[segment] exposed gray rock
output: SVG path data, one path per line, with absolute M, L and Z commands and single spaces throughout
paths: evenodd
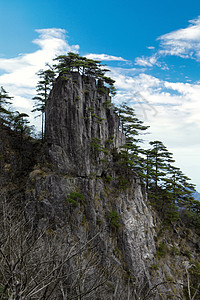
M 84 77 L 76 73 L 71 73 L 64 79 L 59 77 L 50 95 L 46 110 L 46 138 L 48 146 L 50 161 L 53 166 L 53 173 L 43 173 L 35 170 L 30 175 L 27 197 L 28 201 L 27 208 L 27 216 L 35 214 L 37 223 L 39 217 L 50 220 L 54 227 L 64 226 L 70 236 L 75 236 L 82 242 L 86 242 L 88 238 L 94 236 L 98 233 L 98 252 L 104 264 L 119 266 L 121 274 L 120 283 L 122 289 L 124 272 L 129 272 L 131 276 L 137 278 L 141 289 L 141 285 L 151 286 L 151 282 L 149 270 L 156 250 L 154 240 L 155 233 L 152 214 L 147 205 L 146 195 L 143 190 L 141 181 L 135 174 L 129 181 L 128 188 L 120 188 L 120 176 L 114 166 L 113 151 L 117 152 L 120 146 L 125 143 L 125 138 L 119 129 L 119 120 L 114 111 L 107 88 L 92 78 Z M 66 200 L 70 192 L 80 192 L 84 197 L 84 203 L 77 203 L 77 208 Z M 117 219 L 113 224 L 112 213 L 117 214 Z M 127 288 L 125 284 L 124 300 L 126 298 Z M 108 173 L 110 177 L 108 182 L 106 177 Z
M 46 137 L 47 141 L 50 145 L 50 155 L 59 172 L 79 176 L 89 176 L 92 172 L 101 177 L 103 169 L 103 161 L 105 158 L 105 153 L 106 148 L 119 148 L 124 142 L 124 137 L 119 130 L 119 120 L 110 102 L 111 100 L 106 87 L 102 87 L 102 84 L 99 80 L 98 84 L 94 78 L 84 77 L 77 73 L 68 74 L 66 79 L 58 78 L 58 79 L 47 103 L 46 114 Z

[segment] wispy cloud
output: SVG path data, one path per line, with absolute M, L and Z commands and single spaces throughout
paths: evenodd
M 29 114 L 31 123 L 35 123 L 39 129 L 39 120 L 35 121 L 33 115 L 31 112 L 33 105 L 32 101 L 30 101 L 35 95 L 35 89 L 38 79 L 36 73 L 41 69 L 45 68 L 47 63 L 51 63 L 55 56 L 62 54 L 66 54 L 71 51 L 74 52 L 78 52 L 80 46 L 76 45 L 69 45 L 66 39 L 66 32 L 64 29 L 54 28 L 49 29 L 39 29 L 35 31 L 38 33 L 38 38 L 33 41 L 40 48 L 34 52 L 22 54 L 14 58 L 9 59 L 5 58 L 0 58 L 0 70 L 2 71 L 2 75 L 0 75 L 0 85 L 3 85 L 6 90 L 8 91 L 11 96 L 14 96 L 13 104 L 16 110 L 25 112 Z
M 155 48 L 154 46 L 147 46 L 147 49 L 152 50 L 156 49 Z
M 40 29 L 35 31 L 39 34 L 39 37 L 32 42 L 39 46 L 39 49 L 32 53 L 27 53 L 17 56 L 19 57 L 8 59 L 4 58 L 0 58 L 0 69 L 5 72 L 0 76 L 0 84 L 9 90 L 10 93 L 16 96 L 20 96 L 24 95 L 28 96 L 32 96 L 34 92 L 33 90 L 37 83 L 37 78 L 36 74 L 40 69 L 45 68 L 45 63 L 51 63 L 53 59 L 57 55 L 65 53 L 67 54 L 70 51 L 76 52 L 80 49 L 78 45 L 74 45 L 70 46 L 66 40 L 66 31 L 62 29 L 53 28 L 51 29 Z M 27 106 L 23 99 L 21 102 L 21 106 L 25 105 L 25 107 Z
M 147 57 L 143 56 L 141 57 L 137 57 L 135 60 L 135 65 L 137 65 L 145 67 L 153 67 L 153 66 L 158 64 L 157 61 L 158 60 L 156 55 L 152 55 L 154 56 Z
M 100 54 L 96 54 L 90 53 L 92 54 L 86 54 L 85 56 L 90 59 L 104 61 L 119 61 L 128 62 L 127 60 L 121 57 L 113 56 L 114 55 Z
M 162 139 L 161 135 L 163 135 L 171 145 L 173 140 L 173 145 L 179 146 L 185 144 L 185 134 L 190 130 L 189 138 L 192 144 L 199 143 L 196 137 L 196 133 L 200 128 L 200 104 L 199 99 L 200 89 L 200 85 L 196 84 L 177 82 L 168 82 L 147 74 L 143 73 L 134 76 L 130 76 L 117 72 L 117 70 L 111 69 L 111 77 L 115 79 L 117 87 L 119 91 L 115 98 L 116 102 L 120 103 L 124 101 L 128 102 L 133 105 L 137 112 L 145 121 L 153 126 L 154 136 L 157 132 L 159 137 Z
M 200 15 L 198 18 L 193 20 L 189 21 L 190 25 L 186 28 L 180 29 L 167 34 L 163 35 L 157 39 L 162 43 L 160 45 L 162 49 L 158 51 L 162 55 L 173 55 L 178 56 L 184 58 L 192 58 L 197 60 L 200 61 Z
M 160 58 L 167 56 L 177 56 L 183 58 L 188 58 L 197 60 L 199 63 L 200 59 L 200 16 L 197 18 L 188 22 L 190 23 L 188 27 L 171 32 L 163 35 L 157 38 L 160 43 L 157 52 L 154 46 L 146 47 L 150 50 L 154 50 L 156 52 L 150 56 L 143 56 L 135 58 L 135 64 L 140 66 L 149 67 L 157 66 L 163 69 L 167 69 L 167 66 L 160 63 Z

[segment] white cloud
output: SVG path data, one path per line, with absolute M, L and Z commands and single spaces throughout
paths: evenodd
M 157 65 L 157 59 L 156 55 L 152 55 L 154 56 L 147 57 L 143 56 L 141 57 L 137 57 L 135 60 L 135 65 L 137 65 L 147 67 L 151 67 L 155 65 Z
M 183 58 L 192 58 L 197 60 L 200 61 L 200 15 L 198 18 L 193 20 L 189 21 L 190 25 L 186 28 L 180 29 L 164 35 L 163 35 L 157 39 L 161 41 L 161 45 L 160 45 L 163 49 L 159 51 L 159 54 L 164 55 L 172 55 L 179 56 Z
M 193 20 L 189 21 L 190 25 L 188 27 L 171 32 L 163 35 L 156 39 L 161 42 L 157 51 L 154 55 L 150 56 L 143 56 L 135 58 L 135 65 L 146 67 L 150 67 L 157 66 L 164 70 L 169 68 L 165 65 L 164 65 L 159 62 L 160 58 L 168 55 L 173 56 L 177 56 L 183 58 L 187 58 L 194 59 L 200 62 L 200 15 L 198 18 Z M 155 50 L 155 47 L 149 46 L 151 47 L 146 47 L 150 50 Z
M 126 101 L 133 104 L 138 113 L 143 119 L 153 127 L 152 131 L 162 139 L 162 135 L 167 139 L 169 144 L 172 145 L 183 146 L 186 140 L 185 134 L 189 133 L 187 139 L 190 139 L 191 144 L 200 143 L 196 135 L 200 128 L 200 101 L 199 103 L 200 88 L 200 84 L 194 84 L 178 82 L 172 82 L 164 81 L 152 76 L 142 73 L 135 76 L 130 76 L 120 73 L 113 69 L 111 71 L 111 77 L 115 79 L 117 88 L 121 91 L 115 96 L 115 101 L 119 103 L 123 101 Z
M 105 54 L 95 54 L 91 53 L 91 54 L 84 55 L 89 59 L 97 60 L 106 61 L 119 61 L 128 62 L 127 60 L 121 57 L 114 56 Z
M 152 50 L 156 49 L 155 48 L 154 46 L 147 46 L 147 49 Z
M 112 68 L 111 71 L 111 77 L 116 80 L 116 85 L 119 90 L 114 100 L 118 104 L 124 101 L 128 103 L 135 109 L 139 118 L 143 119 L 146 125 L 150 125 L 150 134 L 144 137 L 149 140 L 161 140 L 173 154 L 177 162 L 177 166 L 181 167 L 183 171 L 190 177 L 191 177 L 194 183 L 199 184 L 199 166 L 200 141 L 198 133 L 200 129 L 200 103 L 199 99 L 200 91 L 200 83 L 195 84 L 178 82 L 172 82 L 161 80 L 153 76 L 148 75 L 144 73 L 138 74 L 131 76 Z M 200 185 L 198 185 L 198 189 L 200 189 Z
M 27 98 L 32 98 L 35 92 L 35 88 L 38 79 L 36 74 L 40 69 L 45 68 L 45 63 L 51 63 L 53 59 L 57 55 L 70 52 L 70 51 L 77 52 L 80 46 L 76 45 L 69 45 L 66 40 L 66 31 L 62 29 L 53 28 L 51 29 L 40 29 L 35 31 L 39 34 L 39 38 L 32 41 L 39 46 L 39 49 L 32 53 L 28 53 L 17 56 L 19 57 L 8 59 L 0 58 L 0 69 L 5 72 L 0 77 L 0 84 L 4 86 L 13 96 L 22 96 L 20 104 L 22 109 L 22 107 L 26 108 L 26 101 L 24 100 L 24 96 L 27 96 Z M 14 104 L 18 107 L 19 102 L 16 99 Z

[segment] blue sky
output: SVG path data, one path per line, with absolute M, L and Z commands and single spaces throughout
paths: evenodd
M 100 59 L 110 67 L 111 72 L 110 76 L 115 79 L 118 93 L 114 101 L 118 103 L 125 100 L 134 106 L 138 114 L 147 124 L 151 126 L 148 138 L 161 140 L 174 155 L 178 166 L 188 175 L 197 186 L 200 192 L 200 180 L 198 175 L 200 168 L 200 140 L 199 136 L 200 122 L 200 10 L 199 0 L 191 2 L 175 0 L 161 1 L 156 0 L 148 1 L 105 1 L 97 2 L 89 0 L 82 1 L 44 0 L 37 1 L 8 0 L 0 2 L 0 82 L 14 97 L 14 105 L 18 110 L 30 113 L 32 103 L 30 99 L 34 96 L 37 79 L 35 74 L 39 69 L 44 68 L 46 62 L 51 62 L 55 55 L 74 51 L 89 57 Z

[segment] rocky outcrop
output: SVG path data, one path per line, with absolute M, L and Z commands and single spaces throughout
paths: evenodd
M 89 176 L 89 174 L 94 173 L 101 177 L 103 169 L 103 161 L 107 152 L 112 148 L 119 148 L 124 142 L 124 137 L 119 130 L 119 121 L 117 116 L 114 112 L 111 102 L 110 96 L 108 94 L 108 89 L 104 87 L 101 81 L 96 82 L 94 78 L 81 76 L 79 73 L 70 73 L 65 78 L 59 77 L 50 95 L 46 110 L 46 137 L 47 141 L 50 146 L 50 155 L 59 172 L 67 174 L 72 174 L 76 176 Z
M 25 139 L 22 146 L 17 137 L 8 128 L 4 128 L 0 136 L 0 150 L 1 158 L 0 162 L 1 196 L 5 194 L 7 199 L 17 207 L 22 206 L 25 213 L 26 220 L 30 220 L 33 228 L 41 228 L 44 224 L 48 225 L 49 232 L 54 235 L 59 234 L 65 237 L 64 243 L 73 248 L 78 244 L 87 246 L 87 253 L 81 256 L 81 267 L 87 265 L 91 250 L 97 259 L 90 270 L 87 278 L 98 281 L 99 271 L 106 266 L 106 279 L 100 297 L 98 292 L 83 299 L 152 299 L 156 300 L 165 299 L 187 299 L 184 295 L 183 286 L 187 280 L 187 271 L 185 266 L 199 266 L 195 262 L 199 256 L 199 240 L 197 236 L 179 225 L 173 226 L 162 225 L 159 219 L 151 208 L 147 200 L 143 183 L 137 174 L 128 172 L 119 161 L 118 151 L 125 141 L 125 136 L 119 131 L 119 120 L 114 111 L 108 91 L 101 81 L 97 82 L 94 78 L 84 77 L 77 73 L 71 73 L 66 76 L 58 78 L 47 102 L 46 115 L 46 144 L 41 146 L 31 139 Z M 69 280 L 74 280 L 73 274 Z
M 154 240 L 154 227 L 152 214 L 147 205 L 146 197 L 141 180 L 135 175 L 122 176 L 121 167 L 115 168 L 115 156 L 126 139 L 119 129 L 119 120 L 114 111 L 108 91 L 101 81 L 97 82 L 93 78 L 81 76 L 77 73 L 73 73 L 64 78 L 59 77 L 50 95 L 46 110 L 46 140 L 48 144 L 48 163 L 52 166 L 35 170 L 31 173 L 26 195 L 28 203 L 26 209 L 27 214 L 32 217 L 36 215 L 36 223 L 43 219 L 49 219 L 55 228 L 64 226 L 70 236 L 75 236 L 84 243 L 89 238 L 98 234 L 98 252 L 102 259 L 104 264 L 114 265 L 121 270 L 121 283 L 123 287 L 124 274 L 134 277 L 147 287 L 151 285 L 149 268 L 153 261 L 154 254 L 156 250 Z M 68 196 L 75 192 L 83 195 L 84 201 L 75 200 L 77 205 L 68 201 Z

